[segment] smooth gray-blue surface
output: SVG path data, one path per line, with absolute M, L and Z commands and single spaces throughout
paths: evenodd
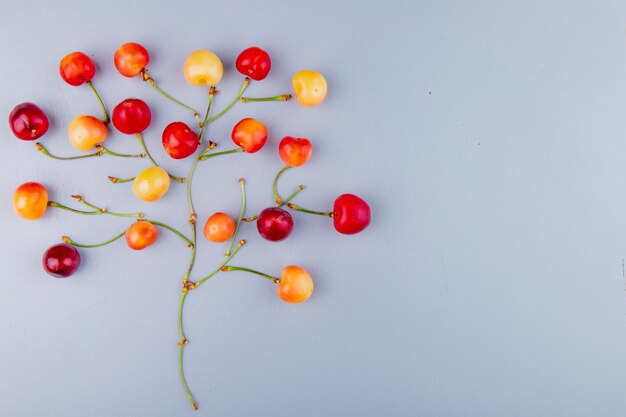
M 294 306 L 281 302 L 268 281 L 241 273 L 221 274 L 190 295 L 185 311 L 187 376 L 203 416 L 619 416 L 625 415 L 626 327 L 623 259 L 626 255 L 626 98 L 626 2 L 587 1 L 280 2 L 205 2 L 165 4 L 124 1 L 3 2 L 0 17 L 0 115 L 6 116 L 17 102 L 34 101 L 47 110 L 53 123 L 44 143 L 57 154 L 74 153 L 66 137 L 66 124 L 79 113 L 100 114 L 89 89 L 68 87 L 58 76 L 59 58 L 76 49 L 91 54 L 99 66 L 95 82 L 109 108 L 126 97 L 140 97 L 151 104 L 155 118 L 145 136 L 157 159 L 176 174 L 185 175 L 191 161 L 171 161 L 159 145 L 162 128 L 172 120 L 192 121 L 184 111 L 164 100 L 139 80 L 122 78 L 111 64 L 114 50 L 125 41 L 140 41 L 151 51 L 150 71 L 165 89 L 203 109 L 207 91 L 185 84 L 182 62 L 193 49 L 210 48 L 223 58 L 226 71 L 215 106 L 222 108 L 240 87 L 233 60 L 241 49 L 254 44 L 269 50 L 274 64 L 269 78 L 248 88 L 250 96 L 286 92 L 293 72 L 309 67 L 324 72 L 330 86 L 327 102 L 312 109 L 294 103 L 240 104 L 210 129 L 208 136 L 228 150 L 230 129 L 243 116 L 257 117 L 269 126 L 268 147 L 256 155 L 235 155 L 201 165 L 193 187 L 201 224 L 213 211 L 239 211 L 238 177 L 248 178 L 249 215 L 271 204 L 271 180 L 281 165 L 275 148 L 282 135 L 309 136 L 315 148 L 309 165 L 286 173 L 280 185 L 284 194 L 301 182 L 308 187 L 297 200 L 303 205 L 324 210 L 343 192 L 354 192 L 372 203 L 373 223 L 363 234 L 352 236 L 337 235 L 328 219 L 296 214 L 296 230 L 288 240 L 273 245 L 262 240 L 250 224 L 241 233 L 249 242 L 233 263 L 277 274 L 287 264 L 300 264 L 314 275 L 317 290 L 306 304 Z M 176 310 L 189 252 L 175 236 L 163 232 L 157 244 L 142 252 L 131 252 L 123 242 L 83 253 L 81 272 L 67 281 L 46 277 L 39 264 L 43 251 L 65 234 L 85 243 L 104 240 L 127 227 L 125 219 L 80 217 L 52 209 L 37 223 L 20 220 L 12 211 L 12 191 L 25 180 L 44 182 L 54 200 L 70 204 L 72 193 L 119 211 L 140 210 L 187 232 L 185 188 L 175 183 L 162 202 L 139 203 L 127 185 L 110 185 L 106 175 L 133 176 L 147 161 L 108 158 L 70 162 L 53 161 L 35 152 L 34 145 L 14 139 L 5 121 L 0 131 L 2 179 L 0 183 L 0 414 L 8 416 L 193 416 L 178 379 Z M 224 248 L 200 241 L 196 277 L 218 264 Z M 106 144 L 120 152 L 138 152 L 136 140 L 113 131 Z

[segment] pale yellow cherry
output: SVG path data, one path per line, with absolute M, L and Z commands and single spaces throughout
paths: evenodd
M 144 201 L 149 202 L 157 201 L 168 191 L 170 184 L 170 178 L 167 172 L 163 168 L 157 167 L 150 167 L 143 170 L 135 179 L 132 186 L 133 192 L 138 198 Z
M 208 50 L 198 50 L 191 53 L 187 58 L 184 64 L 184 74 L 185 78 L 189 84 L 197 86 L 213 86 L 219 83 L 223 74 L 223 66 L 219 56 Z
M 88 151 L 94 148 L 94 146 L 105 141 L 108 133 L 107 127 L 102 121 L 95 117 L 87 115 L 82 115 L 74 118 L 68 127 L 68 134 L 71 144 L 77 149 L 81 151 Z
M 323 102 L 327 94 L 327 83 L 322 74 L 312 70 L 302 70 L 293 75 L 292 84 L 295 96 L 299 103 L 304 106 L 314 106 Z

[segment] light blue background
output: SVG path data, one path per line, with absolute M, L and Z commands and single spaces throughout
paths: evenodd
M 284 92 L 293 72 L 311 67 L 327 75 L 330 95 L 322 106 L 304 109 L 294 102 L 239 105 L 210 129 L 208 136 L 229 150 L 231 126 L 244 116 L 265 121 L 271 134 L 267 148 L 255 155 L 237 155 L 211 161 L 199 169 L 194 188 L 201 223 L 214 211 L 238 212 L 240 175 L 248 179 L 249 215 L 271 204 L 271 182 L 280 165 L 275 149 L 282 135 L 308 136 L 315 144 L 309 165 L 287 173 L 279 185 L 285 194 L 302 182 L 308 187 L 297 201 L 312 208 L 329 209 L 336 195 L 353 191 L 372 203 L 372 226 L 357 237 L 338 235 L 326 219 L 296 214 L 294 234 L 284 243 L 268 244 L 247 224 L 241 234 L 250 242 L 233 263 L 277 274 L 285 264 L 298 264 L 311 271 L 317 286 L 311 301 L 297 307 L 280 302 L 268 281 L 242 274 L 219 275 L 188 297 L 185 324 L 190 343 L 185 350 L 188 381 L 204 416 L 623 416 L 626 403 L 626 327 L 623 259 L 626 255 L 626 126 L 626 4 L 622 1 L 566 1 L 294 2 L 290 1 L 173 3 L 116 1 L 2 3 L 0 19 L 0 114 L 6 116 L 17 102 L 35 101 L 48 111 L 53 125 L 44 142 L 56 154 L 73 153 L 64 133 L 68 122 L 79 113 L 100 114 L 89 89 L 68 87 L 58 76 L 59 58 L 76 49 L 90 53 L 99 65 L 95 83 L 110 109 L 127 96 L 145 99 L 153 107 L 154 121 L 145 136 L 157 159 L 174 172 L 185 176 L 190 161 L 172 162 L 160 148 L 160 134 L 166 123 L 190 118 L 138 80 L 119 77 L 112 64 L 113 51 L 125 41 L 140 41 L 151 51 L 150 73 L 168 90 L 203 109 L 207 92 L 185 84 L 181 67 L 188 52 L 205 47 L 222 56 L 226 71 L 215 106 L 222 108 L 238 90 L 241 76 L 233 69 L 237 52 L 253 44 L 266 48 L 274 59 L 270 78 L 249 88 L 249 96 Z M 122 242 L 84 253 L 80 273 L 68 280 L 49 279 L 39 265 L 43 251 L 65 233 L 84 243 L 106 239 L 129 225 L 124 219 L 79 217 L 53 209 L 39 222 L 25 222 L 12 213 L 12 192 L 22 181 L 37 180 L 49 187 L 53 199 L 69 204 L 74 193 L 118 211 L 141 210 L 187 232 L 184 187 L 174 184 L 162 202 L 145 205 L 134 198 L 128 185 L 109 185 L 106 175 L 133 176 L 147 162 L 109 158 L 71 162 L 52 161 L 38 154 L 32 144 L 15 140 L 4 121 L 1 135 L 0 228 L 0 414 L 10 416 L 193 416 L 178 378 L 176 309 L 188 251 L 177 238 L 166 233 L 151 249 L 132 253 Z M 211 270 L 219 262 L 223 249 L 201 240 L 195 274 Z M 137 141 L 115 132 L 107 142 L 112 150 L 138 152 Z

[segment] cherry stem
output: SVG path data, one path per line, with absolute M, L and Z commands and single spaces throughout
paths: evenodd
M 221 269 L 222 272 L 241 271 L 250 273 L 258 275 L 268 279 L 276 283 L 280 282 L 280 279 L 258 271 L 251 269 L 242 267 L 232 266 L 223 266 Z
M 103 155 L 103 152 L 99 150 L 97 152 L 89 154 L 70 157 L 61 157 L 51 154 L 41 143 L 37 142 L 35 144 L 38 151 L 47 156 L 54 159 L 59 160 L 73 160 L 94 157 L 98 157 Z
M 103 122 L 105 125 L 109 124 L 110 120 L 105 106 L 98 92 L 91 81 L 87 81 L 86 83 L 93 92 L 95 95 L 101 107 L 103 114 Z
M 201 127 L 203 127 L 218 119 L 233 107 L 240 99 L 249 84 L 250 80 L 247 76 L 243 81 L 243 85 L 237 95 L 229 105 L 220 112 L 214 116 L 207 120 L 206 118 Z
M 199 144 L 201 144 L 206 124 L 206 122 L 209 116 L 211 110 L 214 97 L 216 93 L 216 89 L 212 86 L 209 90 L 208 94 L 209 96 L 207 108 L 205 115 L 204 120 L 200 125 L 201 129 L 199 136 Z
M 286 171 L 292 168 L 291 166 L 286 166 L 280 170 L 277 174 L 274 180 L 273 185 L 273 193 L 275 202 L 279 205 L 279 208 L 283 203 L 283 201 L 279 195 L 277 189 L 277 183 L 282 174 Z
M 215 153 L 207 154 L 201 154 L 199 160 L 204 161 L 211 158 L 223 155 L 231 154 L 245 151 L 242 149 L 244 148 L 238 148 L 230 150 Z
M 218 273 L 218 272 L 223 271 L 227 264 L 247 242 L 244 240 L 240 240 L 238 244 L 232 252 L 221 264 L 220 266 L 208 275 L 203 278 L 195 283 L 195 287 L 197 287 Z
M 280 204 L 279 203 L 278 208 L 282 208 L 282 207 L 290 202 L 294 197 L 298 195 L 298 193 L 304 189 L 304 185 L 300 184 L 296 189 L 289 197 Z
M 86 201 L 79 195 L 72 195 L 72 198 L 76 198 L 78 202 L 83 204 L 91 208 L 98 210 L 102 214 L 107 214 L 112 216 L 123 217 L 136 217 L 140 218 L 143 217 L 143 213 L 139 212 L 140 213 L 122 213 L 112 212 L 105 208 L 99 207 L 92 204 Z
M 116 177 L 110 176 L 108 176 L 108 178 L 111 182 L 115 184 L 118 183 L 125 183 L 129 182 L 134 181 L 136 177 L 133 177 L 124 179 L 120 179 Z
M 103 146 L 99 145 L 96 145 L 96 148 L 103 154 L 104 154 L 117 157 L 126 158 L 143 158 L 147 155 L 143 154 L 124 154 L 118 153 L 111 151 Z
M 158 221 L 147 219 L 140 219 L 137 221 L 144 221 L 153 224 L 153 225 L 162 227 L 172 232 L 182 239 L 187 245 L 188 247 L 193 249 L 196 245 L 189 239 L 180 232 L 174 228 L 164 223 Z
M 240 178 L 239 181 L 241 189 L 241 207 L 239 216 L 236 225 L 233 235 L 230 239 L 225 255 L 226 256 L 230 256 L 231 250 L 242 220 L 243 218 L 246 206 L 245 182 L 244 178 Z
M 255 102 L 276 101 L 287 101 L 292 98 L 292 94 L 283 94 L 278 96 L 266 97 L 257 98 L 247 97 L 242 97 L 241 96 L 240 101 L 245 103 L 248 102 Z
M 85 211 L 74 209 L 53 201 L 48 201 L 47 205 L 50 207 L 58 208 L 78 214 L 87 215 L 97 215 L 104 214 L 100 211 Z
M 147 82 L 157 91 L 165 97 L 177 104 L 181 106 L 191 112 L 192 112 L 195 118 L 199 118 L 199 112 L 187 105 L 176 99 L 158 87 L 154 79 L 148 75 L 148 70 L 144 68 L 141 72 L 142 80 Z
M 153 158 L 149 152 L 146 146 L 145 142 L 141 133 L 136 133 L 136 137 L 137 137 L 145 153 L 145 154 L 156 167 L 160 167 L 159 165 Z M 185 178 L 181 178 L 168 173 L 169 177 L 181 183 L 185 183 Z
M 246 218 L 243 219 L 244 222 L 251 222 L 257 220 L 259 216 L 258 215 L 254 215 L 256 216 L 253 216 Z
M 291 203 L 287 204 L 287 206 L 293 210 L 311 214 L 320 215 L 322 216 L 333 217 L 333 212 L 325 212 L 309 210 Z
M 183 309 L 185 300 L 188 292 L 186 288 L 183 288 L 179 305 L 178 318 L 179 335 L 180 339 L 178 344 L 179 348 L 179 353 L 178 357 L 179 365 L 179 371 L 182 383 L 187 396 L 195 411 L 198 409 L 197 404 L 191 393 L 189 388 L 184 374 L 183 357 L 183 350 L 185 345 L 188 341 L 185 336 L 184 332 L 183 323 Z
M 63 242 L 70 244 L 77 247 L 84 248 L 95 248 L 104 246 L 113 242 L 125 235 L 126 231 L 126 229 L 119 234 L 108 240 L 101 243 L 95 244 L 81 244 L 74 241 L 69 237 L 67 236 L 63 236 L 62 238 Z

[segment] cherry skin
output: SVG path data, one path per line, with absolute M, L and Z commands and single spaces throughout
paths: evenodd
M 80 266 L 81 258 L 79 251 L 73 246 L 65 243 L 61 243 L 53 246 L 46 250 L 43 256 L 42 261 L 43 267 L 46 272 L 52 276 L 59 278 L 65 278 L 74 274 Z
M 241 52 L 237 58 L 236 65 L 237 70 L 243 75 L 258 81 L 262 80 L 266 78 L 271 68 L 271 60 L 269 54 L 259 47 L 250 47 Z
M 96 70 L 94 63 L 88 56 L 81 52 L 74 52 L 65 56 L 60 63 L 60 74 L 64 81 L 73 86 L 79 86 L 89 81 L 94 77 Z
M 49 121 L 45 113 L 39 107 L 32 103 L 26 102 L 18 105 L 12 110 L 9 116 L 9 124 L 12 131 L 17 138 L 28 141 L 37 139 L 44 135 L 47 131 L 49 126 Z
M 134 250 L 141 250 L 151 245 L 156 242 L 158 235 L 158 230 L 153 224 L 145 221 L 138 221 L 129 227 L 126 232 L 125 237 L 128 246 Z
M 173 159 L 183 159 L 193 154 L 199 146 L 199 142 L 197 134 L 186 124 L 182 122 L 172 122 L 164 130 L 162 136 L 162 143 L 165 150 Z
M 47 190 L 42 184 L 35 182 L 28 182 L 19 186 L 14 193 L 13 203 L 14 211 L 21 217 L 28 220 L 36 220 L 42 217 L 45 213 L 47 209 L 49 200 Z
M 228 215 L 221 212 L 217 212 L 210 216 L 205 223 L 204 234 L 207 240 L 218 243 L 224 242 L 231 238 L 235 231 L 235 221 Z
M 310 70 L 303 70 L 296 73 L 292 78 L 292 84 L 297 101 L 304 106 L 314 106 L 323 102 L 327 94 L 327 83 L 324 77 L 318 72 Z
M 130 42 L 124 44 L 117 49 L 114 55 L 114 64 L 119 73 L 124 76 L 130 78 L 137 76 L 148 64 L 150 60 L 149 54 L 145 47 L 137 43 Z
M 312 144 L 307 138 L 294 138 L 286 135 L 279 144 L 279 153 L 280 157 L 286 165 L 293 167 L 302 166 L 308 161 L 312 152 Z
M 143 132 L 150 125 L 151 119 L 151 111 L 147 104 L 142 100 L 134 98 L 130 98 L 124 100 L 115 107 L 112 114 L 112 121 L 115 127 L 121 132 L 127 134 L 135 134 Z
M 311 296 L 314 289 L 313 280 L 306 270 L 297 266 L 286 266 L 281 273 L 281 279 L 278 286 L 277 292 L 280 298 L 285 301 L 291 303 L 300 303 L 305 301 Z
M 234 143 L 244 149 L 245 152 L 250 153 L 254 153 L 260 150 L 266 144 L 268 133 L 266 128 L 260 121 L 250 118 L 244 118 L 234 126 L 231 136 Z
M 187 58 L 184 64 L 184 76 L 188 83 L 195 86 L 205 85 L 206 86 L 213 86 L 219 83 L 223 74 L 223 65 L 219 57 L 211 51 L 207 50 L 198 50 L 191 53 Z
M 143 170 L 135 179 L 132 186 L 133 193 L 140 199 L 147 202 L 151 202 L 156 201 L 163 197 L 168 190 L 170 185 L 170 178 L 167 172 L 163 168 L 157 167 L 150 167 Z
M 88 115 L 83 115 L 75 117 L 68 127 L 68 134 L 71 144 L 77 149 L 85 152 L 91 150 L 97 144 L 105 141 L 108 134 L 107 126 L 98 118 Z
M 363 200 L 357 196 L 352 194 L 343 194 L 335 199 L 333 210 L 333 223 L 336 230 L 343 234 L 355 234 L 360 232 L 366 228 L 370 223 L 371 219 L 371 213 L 369 205 Z
M 277 207 L 272 207 L 264 210 L 260 213 L 257 222 L 257 229 L 260 235 L 265 239 L 269 241 L 280 241 L 286 239 L 291 234 L 294 225 L 292 217 L 287 211 Z

